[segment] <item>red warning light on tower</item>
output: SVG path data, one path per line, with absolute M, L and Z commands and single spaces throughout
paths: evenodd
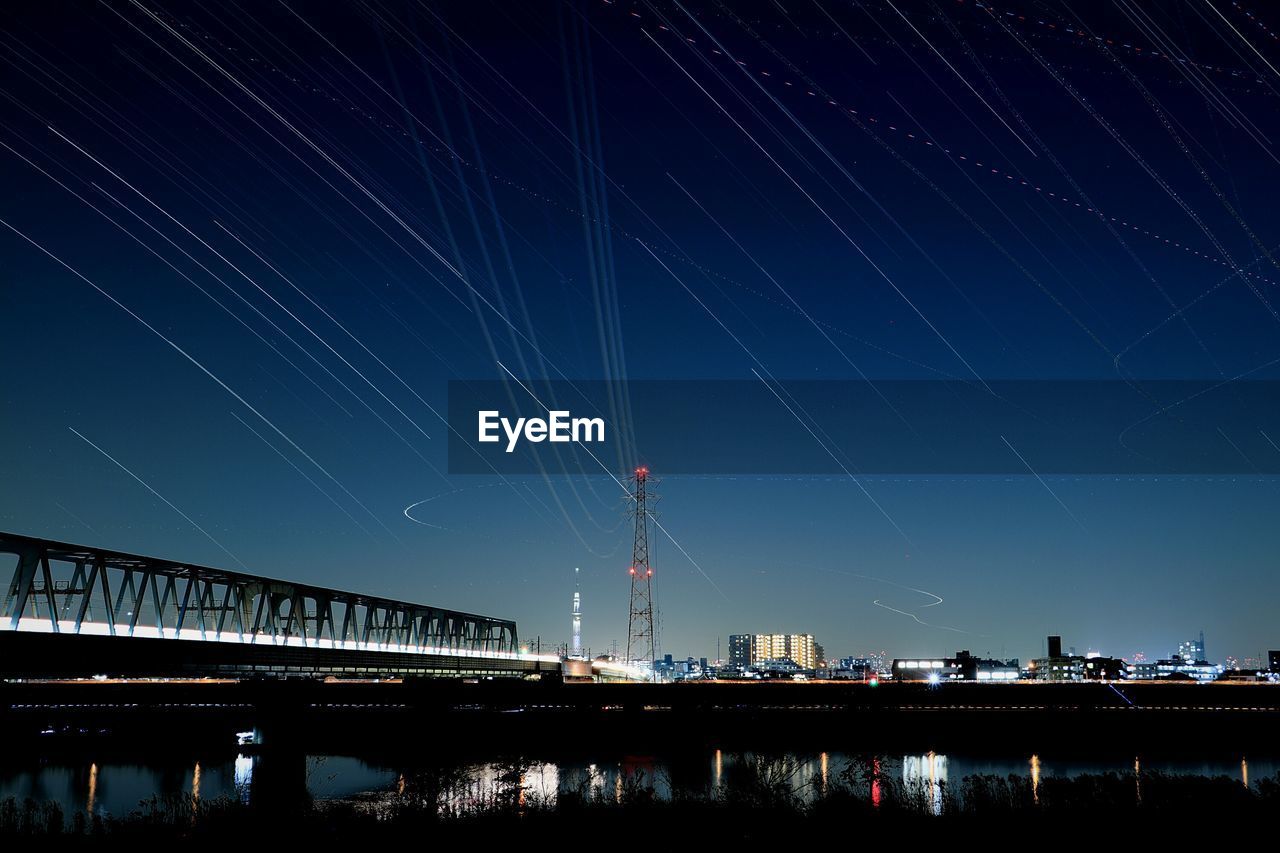
M 652 572 L 650 565 L 648 543 L 648 524 L 650 511 L 648 507 L 647 482 L 648 467 L 639 465 L 635 469 L 632 513 L 634 517 L 635 525 L 632 561 L 630 566 L 631 588 L 626 659 L 630 663 L 638 663 L 647 668 L 652 667 L 658 652 L 651 584 Z

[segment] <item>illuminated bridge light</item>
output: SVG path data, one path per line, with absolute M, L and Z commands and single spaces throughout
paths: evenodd
M 0 552 L 18 557 L 0 612 L 0 638 L 5 632 L 199 642 L 242 649 L 232 656 L 246 660 L 248 646 L 282 650 L 410 656 L 474 660 L 478 669 L 499 671 L 522 664 L 558 663 L 558 657 L 520 651 L 516 622 L 226 570 L 8 534 L 0 532 Z M 422 664 L 423 672 L 434 672 L 435 663 Z M 20 666 L 10 654 L 0 656 Z

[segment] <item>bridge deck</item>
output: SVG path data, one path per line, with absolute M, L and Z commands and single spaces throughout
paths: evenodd
M 512 621 L 221 569 L 0 532 L 0 553 L 16 557 L 0 610 L 0 676 L 27 677 L 110 675 L 444 675 L 524 674 L 546 668 L 555 659 L 519 652 L 516 622 Z

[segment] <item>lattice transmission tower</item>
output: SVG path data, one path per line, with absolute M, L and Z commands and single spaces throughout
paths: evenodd
M 633 488 L 634 539 L 632 560 L 630 570 L 631 584 L 626 661 L 630 663 L 644 663 L 652 666 L 658 653 L 655 629 L 655 617 L 652 593 L 652 569 L 650 564 L 648 539 L 649 505 L 650 497 L 647 493 L 648 467 L 637 467 L 632 478 Z

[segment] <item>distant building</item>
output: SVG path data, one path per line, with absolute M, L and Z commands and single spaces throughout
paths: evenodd
M 1207 661 L 1205 650 L 1204 635 L 1202 630 L 1199 634 L 1198 639 L 1189 640 L 1180 644 L 1176 656 L 1185 661 L 1198 662 Z
M 1127 677 L 1127 663 L 1122 659 L 1098 655 L 1086 655 L 1085 660 L 1085 679 L 1118 680 Z
M 765 659 L 754 661 L 751 666 L 754 671 L 766 677 L 791 677 L 801 672 L 803 668 L 794 661 L 788 658 L 780 659 Z
M 817 668 L 819 659 L 818 652 L 820 648 L 811 634 L 778 634 L 747 634 L 731 635 L 729 645 L 730 656 L 729 662 L 732 667 L 741 668 L 754 667 L 758 662 L 790 660 L 800 670 L 813 670 Z
M 1205 656 L 1204 634 L 1200 632 L 1198 639 L 1186 641 L 1179 645 L 1179 651 L 1167 659 L 1133 664 L 1128 667 L 1128 677 L 1141 680 L 1172 679 L 1192 679 L 1203 682 L 1216 680 L 1223 675 L 1225 668 L 1220 664 L 1210 663 Z
M 1085 677 L 1084 658 L 1080 656 L 1064 656 L 1060 654 L 1050 657 L 1033 659 L 1029 664 L 1026 674 L 1028 678 L 1039 681 L 1083 681 Z
M 1206 661 L 1192 661 L 1175 654 L 1171 658 L 1128 665 L 1128 677 L 1136 680 L 1181 679 L 1191 679 L 1204 682 L 1217 680 L 1224 673 L 1224 667 L 1219 664 L 1212 664 Z
M 913 658 L 895 659 L 892 668 L 892 678 L 902 681 L 924 681 L 935 683 L 946 681 L 974 681 L 987 682 L 1014 681 L 1020 677 L 1019 663 L 1016 659 L 1010 660 L 985 659 L 974 656 L 967 650 L 961 650 L 953 658 Z
M 1268 667 L 1271 672 L 1276 673 L 1280 673 L 1280 650 L 1270 650 L 1268 653 Z
M 1050 635 L 1047 639 L 1047 657 L 1034 659 L 1029 664 L 1024 676 L 1039 681 L 1060 681 L 1117 680 L 1127 677 L 1129 673 L 1128 666 L 1123 660 L 1094 653 L 1086 655 L 1063 654 L 1060 636 Z
M 866 680 L 877 675 L 879 671 L 877 663 L 870 658 L 849 656 L 830 663 L 828 668 L 827 677 L 834 679 L 857 680 Z

